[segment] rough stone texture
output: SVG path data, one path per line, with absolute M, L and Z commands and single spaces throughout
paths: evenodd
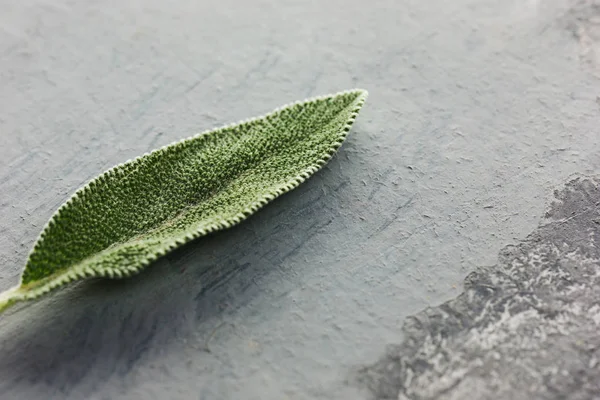
M 535 399 L 591 399 L 600 397 L 600 258 L 600 182 L 596 179 L 577 179 L 568 183 L 565 189 L 556 193 L 557 197 L 540 226 L 521 243 L 503 248 L 498 265 L 478 269 L 465 279 L 466 291 L 456 298 L 437 307 L 428 309 L 408 318 L 403 330 L 405 338 L 400 346 L 390 346 L 386 356 L 377 363 L 360 371 L 359 378 L 370 388 L 377 399 Z
M 565 20 L 566 25 L 580 45 L 580 61 L 593 72 L 595 76 L 600 78 L 600 0 L 579 0 L 573 2 L 565 16 Z M 600 105 L 600 95 L 598 98 Z
M 404 318 L 458 296 L 463 279 L 480 265 L 495 265 L 499 249 L 521 240 L 535 229 L 548 201 L 548 194 L 575 173 L 592 174 L 600 171 L 600 118 L 598 66 L 581 57 L 586 48 L 572 33 L 580 28 L 589 31 L 598 12 L 593 3 L 570 0 L 372 0 L 301 0 L 137 1 L 5 0 L 0 5 L 0 290 L 15 284 L 34 240 L 49 217 L 77 188 L 107 168 L 190 134 L 263 113 L 286 102 L 358 86 L 370 91 L 369 99 L 341 152 L 324 170 L 238 227 L 193 243 L 128 282 L 92 282 L 0 316 L 0 399 L 341 399 L 367 398 L 371 393 L 347 379 L 354 367 L 375 363 L 388 344 L 401 343 Z

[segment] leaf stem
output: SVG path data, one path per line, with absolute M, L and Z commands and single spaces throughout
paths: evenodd
M 0 294 L 0 313 L 13 304 L 19 300 L 14 296 L 21 292 L 21 286 L 17 285 L 1 293 Z

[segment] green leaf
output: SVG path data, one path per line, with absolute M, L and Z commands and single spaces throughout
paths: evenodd
M 33 299 L 69 282 L 94 277 L 123 278 L 139 272 L 159 257 L 194 239 L 237 224 L 280 195 L 293 189 L 325 165 L 342 143 L 367 96 L 365 90 L 352 90 L 288 105 L 264 116 L 203 133 L 167 146 L 112 168 L 76 192 L 53 216 L 44 229 L 30 254 L 18 286 L 0 294 L 0 311 L 19 301 Z

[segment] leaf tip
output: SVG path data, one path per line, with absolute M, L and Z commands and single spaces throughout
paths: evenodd
M 348 92 L 356 94 L 357 98 L 363 101 L 367 98 L 369 94 L 368 90 L 360 88 L 356 88 L 351 90 Z

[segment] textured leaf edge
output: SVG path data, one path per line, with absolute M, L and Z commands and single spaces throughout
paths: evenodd
M 251 212 L 243 211 L 232 218 L 220 220 L 205 229 L 201 229 L 190 234 L 183 240 L 176 240 L 166 244 L 158 251 L 147 256 L 139 266 L 129 268 L 125 270 L 94 270 L 77 265 L 38 281 L 23 285 L 21 279 L 18 285 L 0 294 L 0 312 L 20 301 L 32 300 L 69 283 L 80 280 L 91 278 L 110 278 L 114 279 L 127 278 L 140 272 L 154 261 L 181 246 L 191 241 L 214 232 L 227 229 L 242 222 L 278 197 L 294 189 L 326 165 L 329 160 L 334 156 L 345 140 L 359 112 L 368 96 L 368 91 L 361 89 L 352 89 L 331 94 L 314 97 L 289 103 L 279 107 L 268 113 L 229 124 L 214 129 L 210 129 L 183 139 L 178 140 L 114 166 L 90 181 L 78 190 L 64 203 L 56 211 L 44 227 L 28 257 L 36 250 L 38 244 L 54 221 L 66 207 L 69 207 L 74 200 L 111 175 L 120 174 L 151 154 L 167 152 L 201 136 L 229 129 L 263 119 L 294 106 L 316 102 L 347 94 L 356 93 L 357 97 L 351 104 L 352 110 L 337 140 L 320 159 L 315 161 L 318 167 L 311 166 L 287 182 L 279 188 L 267 194 L 248 208 Z

